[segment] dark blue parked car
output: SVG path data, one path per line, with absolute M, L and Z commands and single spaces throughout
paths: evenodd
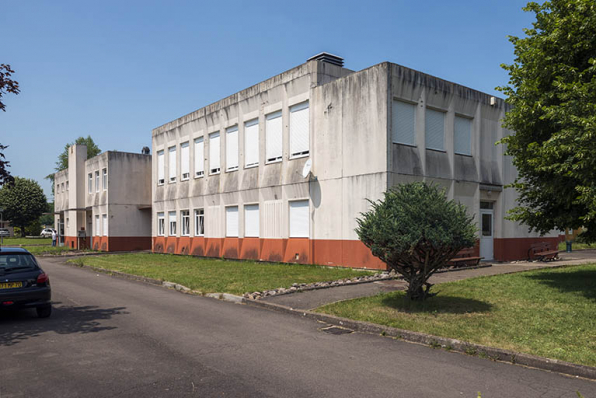
M 51 300 L 51 289 L 48 275 L 41 269 L 33 255 L 25 249 L 19 248 L 14 248 L 0 247 L 0 310 L 18 309 L 27 308 L 36 308 L 37 314 L 40 318 L 45 318 L 50 316 L 52 311 Z

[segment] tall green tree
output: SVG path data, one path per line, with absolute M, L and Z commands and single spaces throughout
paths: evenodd
M 55 172 L 59 172 L 68 168 L 68 153 L 69 147 L 76 144 L 79 145 L 87 145 L 87 158 L 91 158 L 100 154 L 101 150 L 94 142 L 90 135 L 86 137 L 78 137 L 74 142 L 66 144 L 62 152 L 59 154 L 58 159 L 55 164 Z M 52 193 L 54 193 L 54 172 L 44 177 L 51 181 L 52 189 Z
M 413 300 L 423 300 L 430 296 L 431 284 L 427 281 L 437 270 L 446 267 L 448 261 L 464 248 L 473 246 L 476 241 L 476 228 L 472 217 L 467 215 L 465 206 L 452 200 L 447 200 L 445 192 L 436 186 L 420 182 L 398 185 L 384 193 L 384 199 L 371 203 L 371 210 L 360 215 L 356 232 L 362 242 L 371 250 L 372 254 L 382 260 L 391 269 L 402 275 L 408 284 L 407 297 Z
M 10 167 L 10 162 L 5 160 L 5 156 L 3 152 L 8 146 L 0 144 L 0 187 L 5 184 L 13 181 L 14 179 L 8 171 L 7 168 Z
M 45 194 L 39 184 L 34 180 L 17 177 L 15 177 L 14 182 L 3 186 L 0 190 L 0 205 L 3 209 L 3 220 L 10 220 L 12 225 L 20 228 L 24 236 L 25 227 L 40 218 L 42 214 L 48 210 L 48 206 Z
M 512 107 L 504 119 L 504 126 L 515 133 L 503 139 L 502 143 L 506 144 L 506 154 L 513 156 L 513 162 L 520 174 L 513 185 L 519 192 L 519 206 L 512 210 L 510 218 L 521 222 L 543 234 L 553 229 L 576 228 L 584 225 L 588 230 L 584 238 L 590 241 L 596 241 L 596 3 L 592 0 L 552 0 L 539 4 L 531 1 L 523 10 L 535 14 L 536 20 L 531 28 L 525 30 L 526 37 L 509 37 L 514 46 L 515 59 L 512 65 L 501 65 L 509 74 L 509 85 L 498 88 L 507 95 L 507 101 Z
M 2 101 L 2 97 L 7 93 L 11 93 L 17 95 L 20 93 L 19 83 L 11 78 L 11 77 L 14 72 L 8 64 L 0 64 L 0 110 L 5 111 L 6 106 Z

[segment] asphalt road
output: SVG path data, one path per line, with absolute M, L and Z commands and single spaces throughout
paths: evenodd
M 476 397 L 479 391 L 483 397 L 575 397 L 578 390 L 586 397 L 596 397 L 596 382 L 589 381 L 453 353 L 381 337 L 356 333 L 337 335 L 321 332 L 323 324 L 254 307 L 187 295 L 157 287 L 112 277 L 59 264 L 59 260 L 41 259 L 42 266 L 50 274 L 56 306 L 51 319 L 36 319 L 34 311 L 0 315 L 0 397 L 167 397 L 173 396 L 224 397 L 272 396 L 279 397 Z

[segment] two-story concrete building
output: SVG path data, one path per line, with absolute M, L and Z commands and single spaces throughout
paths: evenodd
M 91 248 L 104 251 L 146 250 L 151 248 L 151 156 L 147 154 L 139 154 L 111 151 L 106 152 L 87 160 L 87 149 L 85 145 L 74 145 L 69 148 L 67 169 L 55 174 L 54 196 L 55 200 L 55 224 L 58 230 L 59 244 L 74 248 Z
M 545 238 L 528 232 L 528 228 L 504 219 L 507 210 L 515 206 L 516 192 L 502 187 L 514 181 L 516 173 L 510 158 L 503 155 L 503 147 L 494 143 L 510 132 L 502 128 L 500 122 L 508 108 L 503 100 L 396 64 L 382 63 L 357 72 L 344 68 L 342 58 L 322 53 L 301 65 L 157 128 L 153 130 L 152 213 L 153 251 L 205 256 L 379 268 L 385 267 L 358 239 L 354 231 L 358 215 L 369 208 L 368 199 L 377 201 L 388 188 L 400 183 L 423 180 L 445 187 L 448 197 L 462 202 L 476 218 L 479 230 L 479 252 L 485 259 L 508 260 L 526 258 L 529 245 L 535 241 L 556 240 L 556 234 Z

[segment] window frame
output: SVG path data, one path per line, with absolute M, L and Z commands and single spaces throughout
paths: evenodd
M 177 149 L 175 145 L 174 146 L 168 147 L 168 183 L 175 183 L 177 179 L 177 160 L 176 155 Z M 172 151 L 174 154 L 174 159 L 173 164 L 171 159 L 172 155 Z M 173 174 L 172 175 L 172 165 L 174 166 L 173 169 Z
M 88 194 L 92 194 L 93 192 L 93 173 L 91 172 L 92 173 L 88 173 Z
M 186 181 L 190 179 L 190 143 L 191 142 L 187 141 L 180 144 L 180 173 L 181 181 Z M 186 150 L 186 173 L 184 173 L 185 169 L 184 158 L 184 152 L 182 152 Z
M 106 191 L 107 189 L 108 179 L 107 168 L 103 168 L 102 171 L 102 182 L 103 190 Z
M 391 123 L 392 132 L 391 137 L 392 143 L 409 146 L 417 146 L 417 139 L 416 135 L 417 131 L 417 127 L 416 114 L 417 104 L 399 99 L 392 99 L 392 114 Z M 397 133 L 397 119 L 399 116 L 396 107 L 400 106 L 396 104 L 406 105 L 406 106 L 412 107 L 408 110 L 413 111 L 412 120 L 412 142 L 407 142 L 398 140 Z
M 281 109 L 277 111 L 271 112 L 265 115 L 265 164 L 271 164 L 281 162 L 283 161 L 283 113 Z M 270 130 L 267 127 L 267 121 L 272 120 L 278 119 L 279 117 L 281 125 L 279 133 L 281 145 L 279 156 L 275 157 L 269 157 L 269 153 L 267 151 L 267 145 L 270 139 L 269 134 L 268 136 Z
M 427 107 L 425 110 L 425 149 L 442 152 L 445 152 L 445 132 L 446 116 L 447 116 L 445 111 L 433 108 Z M 442 130 L 442 148 L 437 148 L 429 146 L 428 141 L 428 132 L 429 132 L 428 128 L 429 124 L 428 122 L 429 112 L 439 114 L 441 114 L 443 123 Z
M 454 118 L 454 153 L 458 155 L 468 156 L 472 156 L 472 146 L 473 124 L 473 118 L 467 117 L 462 115 L 456 114 Z M 456 128 L 458 120 L 466 120 L 469 125 L 469 131 L 465 132 L 468 134 L 467 140 L 468 138 L 468 147 L 469 153 L 458 152 L 456 143 L 457 133 L 457 128 Z
M 205 236 L 205 213 L 204 208 L 196 208 L 198 209 L 194 209 L 194 236 Z M 202 233 L 199 232 L 199 227 L 202 226 Z M 202 224 L 200 221 L 201 217 L 202 219 Z
M 157 215 L 157 236 L 165 236 L 165 212 L 158 212 Z
M 227 128 L 226 129 L 226 172 L 231 172 L 238 171 L 239 167 L 239 129 L 238 125 L 234 125 Z M 234 166 L 230 166 L 231 153 L 227 151 L 231 151 L 229 143 L 231 143 L 230 136 L 235 132 L 235 142 L 236 146 L 235 159 L 236 163 Z
M 259 119 L 258 117 L 244 122 L 244 162 L 245 160 L 244 168 L 246 169 L 251 168 L 258 167 L 260 162 L 260 148 Z M 248 147 L 247 143 L 249 142 L 247 134 L 249 130 L 249 128 L 256 126 L 256 162 L 248 163 Z
M 176 211 L 169 211 L 168 214 L 168 236 L 175 237 L 177 236 L 177 215 Z M 172 222 L 172 214 L 174 219 Z
M 309 100 L 307 100 L 290 106 L 289 111 L 290 120 L 289 123 L 289 147 L 290 145 L 289 152 L 290 154 L 289 159 L 291 160 L 310 156 L 310 105 Z M 308 142 L 308 149 L 304 151 L 296 153 L 292 152 L 292 114 L 305 110 L 306 108 L 308 111 L 308 122 L 307 120 L 308 128 L 307 135 L 306 135 Z
M 96 170 L 95 173 L 95 192 L 98 193 L 100 192 L 100 175 L 99 170 Z
M 180 211 L 181 221 L 181 236 L 190 236 L 190 212 L 187 208 L 187 210 L 182 210 Z
M 237 205 L 234 205 L 230 206 L 226 206 L 225 209 L 225 237 L 234 238 L 238 238 L 240 234 L 239 235 L 240 229 L 240 219 L 239 206 Z M 236 228 L 235 235 L 231 234 L 228 227 L 229 227 L 228 210 L 230 210 L 231 209 L 236 209 Z
M 158 186 L 166 184 L 165 183 L 165 150 L 163 149 L 158 151 L 157 152 L 157 184 Z M 162 179 L 158 178 L 160 177 L 160 171 L 161 173 Z M 160 168 L 160 164 L 161 162 L 161 167 Z M 161 157 L 161 161 L 160 160 Z
M 260 226 L 260 208 L 259 203 L 248 203 L 244 205 L 244 237 L 255 238 L 259 238 L 261 234 Z M 257 226 L 256 231 L 257 229 L 256 235 L 249 232 L 247 228 L 248 224 L 247 219 L 247 208 L 255 208 L 256 206 L 257 218 Z
M 288 238 L 305 238 L 310 239 L 310 199 L 297 199 L 295 200 L 288 201 Z M 306 203 L 307 211 L 307 231 L 305 236 L 301 235 L 292 235 L 292 204 L 297 203 Z
M 194 172 L 194 178 L 203 178 L 205 174 L 205 147 L 204 143 L 205 141 L 203 136 L 193 139 Z M 202 156 L 197 160 L 197 144 L 200 143 Z M 201 170 L 197 170 L 197 165 L 202 165 Z
M 109 228 L 108 223 L 108 219 L 107 214 L 103 214 L 102 217 L 102 230 L 103 236 L 108 236 L 108 232 Z
M 208 157 L 209 165 L 209 175 L 217 175 L 221 173 L 221 134 L 218 130 L 208 134 L 209 142 L 209 159 Z M 218 157 L 219 163 L 217 168 L 213 168 L 211 163 L 213 160 L 211 155 L 213 150 L 212 147 L 212 141 L 215 136 L 219 139 L 217 140 L 218 146 Z

